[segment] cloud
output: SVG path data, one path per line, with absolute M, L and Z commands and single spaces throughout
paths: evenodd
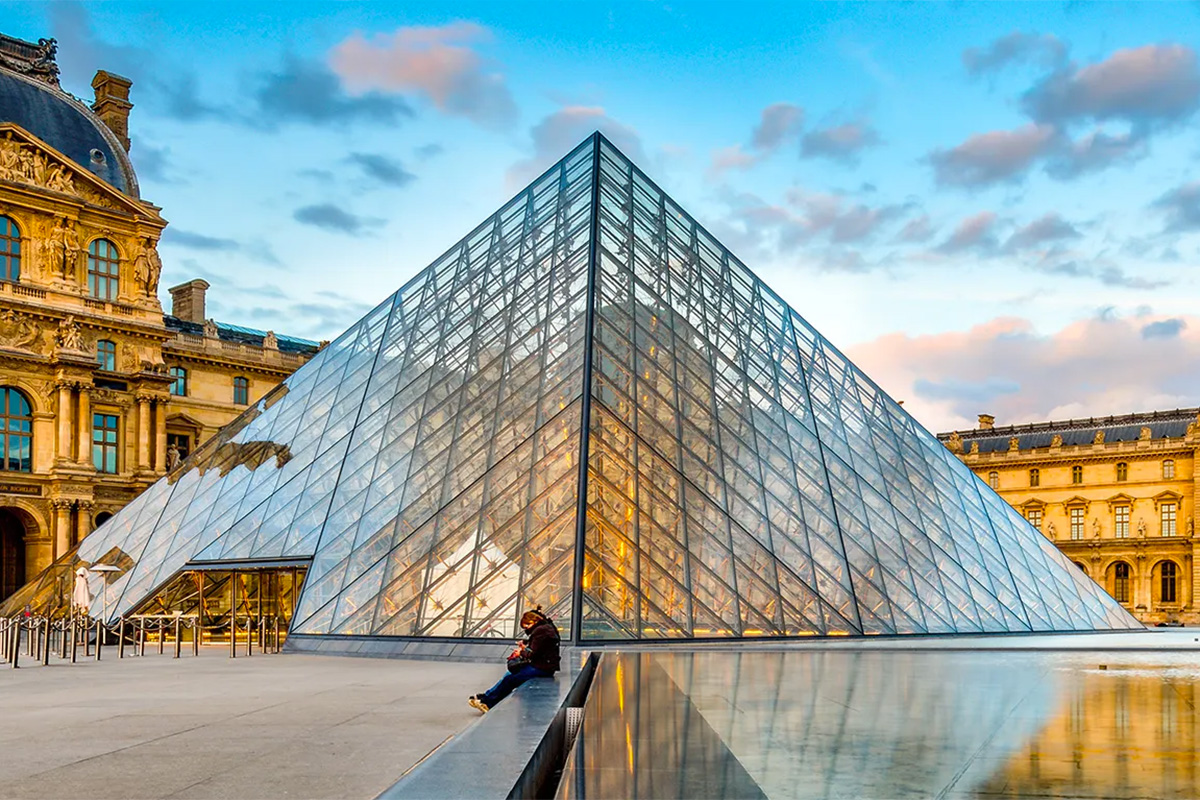
M 731 169 L 746 170 L 776 153 L 782 146 L 796 138 L 804 123 L 804 109 L 791 103 L 780 102 L 768 106 L 760 112 L 760 120 L 751 133 L 750 144 L 746 150 L 740 144 L 718 149 L 712 153 L 709 175 L 714 178 Z
M 636 130 L 611 118 L 602 107 L 566 106 L 548 115 L 530 129 L 533 154 L 513 164 L 505 175 L 510 188 L 519 188 L 535 178 L 563 157 L 594 131 L 599 131 L 636 163 L 645 163 L 645 156 L 640 136 Z
M 323 203 L 299 208 L 293 214 L 293 218 L 303 224 L 331 232 L 351 234 L 365 233 L 384 224 L 383 220 L 354 215 L 330 203 Z
M 968 74 L 974 77 L 997 71 L 1009 65 L 1030 63 L 1048 67 L 1059 64 L 1066 58 L 1066 46 L 1061 40 L 1050 34 L 1038 34 L 1015 31 L 995 40 L 984 48 L 968 48 L 962 52 L 962 60 Z
M 281 266 L 281 262 L 269 245 L 265 242 L 260 240 L 244 242 L 229 238 L 216 237 L 184 230 L 170 225 L 164 232 L 161 240 L 163 244 L 200 252 L 213 253 L 240 253 L 257 262 L 271 266 Z
M 1049 212 L 1013 233 L 1006 242 L 1004 249 L 1011 252 L 1037 247 L 1048 242 L 1079 238 L 1080 234 L 1076 228 L 1055 212 Z
M 139 80 L 155 61 L 152 51 L 141 48 L 111 44 L 99 38 L 92 27 L 88 10 L 82 3 L 55 3 L 47 7 L 51 31 L 58 44 L 57 60 L 64 81 L 90 87 L 90 82 L 97 69 L 103 69 Z
M 905 243 L 918 243 L 927 241 L 933 236 L 934 232 L 931 219 L 928 215 L 923 214 L 907 222 L 897 235 L 896 240 Z
M 322 64 L 287 55 L 280 71 L 268 73 L 256 92 L 255 97 L 260 115 L 257 124 L 271 127 L 278 121 L 327 125 L 347 125 L 358 122 L 391 123 L 414 116 L 412 109 L 402 98 L 373 92 L 352 96 L 344 90 L 337 76 Z
M 1057 331 L 1041 333 L 1026 319 L 1001 316 L 966 330 L 927 335 L 889 334 L 847 349 L 847 355 L 894 397 L 906 399 L 905 408 L 934 431 L 973 428 L 977 413 L 994 413 L 1000 425 L 1191 406 L 1200 394 L 1200 316 L 1158 319 L 1109 313 L 1074 322 Z M 1177 331 L 1169 337 L 1143 335 L 1146 328 L 1162 321 Z M 1138 364 L 1136 379 L 1130 379 L 1130 364 Z
M 1178 337 L 1187 326 L 1187 322 L 1179 317 L 1149 323 L 1141 329 L 1142 339 L 1169 339 Z
M 229 109 L 205 102 L 200 98 L 197 77 L 192 73 L 186 72 L 170 77 L 156 76 L 152 82 L 156 89 L 159 102 L 156 111 L 166 117 L 180 122 L 194 122 L 212 119 L 223 120 L 233 120 L 237 118 Z
M 1165 193 L 1153 203 L 1152 207 L 1161 211 L 1166 217 L 1166 232 L 1177 233 L 1200 231 L 1200 180 L 1183 184 Z
M 824 158 L 849 164 L 856 164 L 863 149 L 879 144 L 880 139 L 876 131 L 865 122 L 852 122 L 814 130 L 804 135 L 801 145 L 801 153 L 803 157 L 814 158 Z
M 486 29 L 474 23 L 457 22 L 439 27 L 414 26 L 401 28 L 390 34 L 377 34 L 369 40 L 360 33 L 356 33 L 333 48 L 330 54 L 330 64 L 341 79 L 354 90 L 374 89 L 390 92 L 413 92 L 424 97 L 442 113 L 466 118 L 487 127 L 498 128 L 508 127 L 516 120 L 517 109 L 502 74 L 488 70 L 471 45 L 491 38 Z
M 995 250 L 997 244 L 995 234 L 995 229 L 998 218 L 994 212 L 984 211 L 962 220 L 952 233 L 938 248 L 940 252 L 951 254 L 972 250 L 982 253 L 988 253 Z
M 1063 140 L 1051 155 L 1046 166 L 1046 173 L 1059 180 L 1065 180 L 1106 169 L 1117 164 L 1131 162 L 1146 154 L 1146 140 L 1145 135 L 1131 131 L 1114 136 L 1098 130 L 1073 141 Z
M 1012 131 L 993 131 L 972 136 L 961 144 L 948 150 L 937 149 L 928 156 L 929 163 L 933 166 L 937 183 L 947 186 L 978 187 L 999 183 L 1015 181 L 1023 176 L 1037 160 L 1047 154 L 1054 145 L 1056 132 L 1052 126 L 1031 124 Z
M 443 153 L 444 149 L 442 145 L 435 143 L 430 143 L 417 147 L 414 151 L 414 155 L 421 161 L 427 160 Z
M 172 226 L 165 230 L 162 237 L 163 242 L 194 250 L 214 252 L 227 252 L 240 250 L 241 246 L 238 242 L 232 239 L 213 237 L 202 234 L 186 231 Z
M 149 180 L 162 183 L 175 182 L 173 165 L 170 159 L 170 147 L 157 147 L 149 143 L 140 137 L 133 136 L 130 151 L 130 157 L 134 164 L 139 181 Z
M 346 158 L 346 161 L 360 168 L 366 176 L 380 183 L 394 187 L 403 187 L 415 180 L 415 176 L 409 172 L 397 161 L 381 154 L 355 152 Z
M 773 230 L 778 237 L 781 248 L 790 248 L 817 238 L 823 238 L 834 244 L 862 243 L 873 238 L 883 226 L 902 215 L 906 207 L 895 205 L 873 207 L 848 201 L 839 195 L 793 189 L 786 193 L 786 205 L 770 205 L 750 193 L 732 197 L 733 218 L 750 230 L 756 227 Z
M 1055 71 L 1034 85 L 1022 98 L 1023 107 L 1033 119 L 1043 122 L 1060 123 L 1087 120 L 1119 120 L 1138 125 L 1178 122 L 1192 115 L 1200 105 L 1200 76 L 1195 50 L 1180 44 L 1158 44 L 1116 51 L 1105 60 L 1079 68 L 1073 66 Z

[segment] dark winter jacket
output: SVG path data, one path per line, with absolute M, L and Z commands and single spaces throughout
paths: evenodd
M 553 673 L 560 670 L 560 637 L 558 629 L 550 619 L 544 619 L 529 631 L 527 650 L 531 665 L 540 669 Z

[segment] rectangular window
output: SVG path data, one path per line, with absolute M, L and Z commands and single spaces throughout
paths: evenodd
M 114 342 L 106 340 L 101 340 L 97 342 L 97 362 L 100 369 L 110 371 L 115 371 L 116 367 L 116 347 Z
M 1161 535 L 1164 537 L 1172 537 L 1176 536 L 1176 521 L 1177 509 L 1175 503 L 1164 503 L 1160 505 L 1161 519 Z
M 186 434 L 168 433 L 167 438 L 168 449 L 173 446 L 179 453 L 180 460 L 186 459 L 190 452 L 190 436 Z
M 1114 533 L 1116 538 L 1129 538 L 1130 513 L 1130 506 L 1126 505 L 1120 505 L 1115 507 L 1114 512 Z
M 1165 479 L 1173 479 L 1175 476 L 1175 464 L 1173 460 L 1167 459 L 1162 462 L 1162 477 Z
M 247 378 L 243 377 L 235 377 L 233 380 L 233 404 L 244 405 L 249 405 L 249 382 Z
M 1084 538 L 1084 509 L 1080 507 L 1069 509 L 1070 529 L 1070 539 L 1075 540 L 1080 540 Z
M 118 416 L 96 413 L 93 416 L 93 463 L 96 469 L 101 472 L 114 474 L 118 472 Z
M 1027 521 L 1040 532 L 1042 529 L 1043 513 L 1042 509 L 1029 509 L 1026 515 Z
M 187 396 L 187 370 L 181 367 L 169 367 L 169 375 L 174 379 L 169 388 L 169 394 L 176 396 Z

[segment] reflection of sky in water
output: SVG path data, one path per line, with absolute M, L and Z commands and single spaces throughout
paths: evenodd
M 589 697 L 580 743 L 568 764 L 560 797 L 756 796 L 810 798 L 1167 797 L 1192 798 L 1200 795 L 1197 754 L 1200 664 L 1195 653 L 881 652 L 800 652 L 786 651 L 608 654 Z

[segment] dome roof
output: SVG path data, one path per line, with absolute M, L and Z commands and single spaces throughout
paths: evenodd
M 138 185 L 131 161 L 114 134 L 87 106 L 69 94 L 46 83 L 0 68 L 0 122 L 15 123 L 66 155 L 79 165 L 127 195 L 138 197 Z

